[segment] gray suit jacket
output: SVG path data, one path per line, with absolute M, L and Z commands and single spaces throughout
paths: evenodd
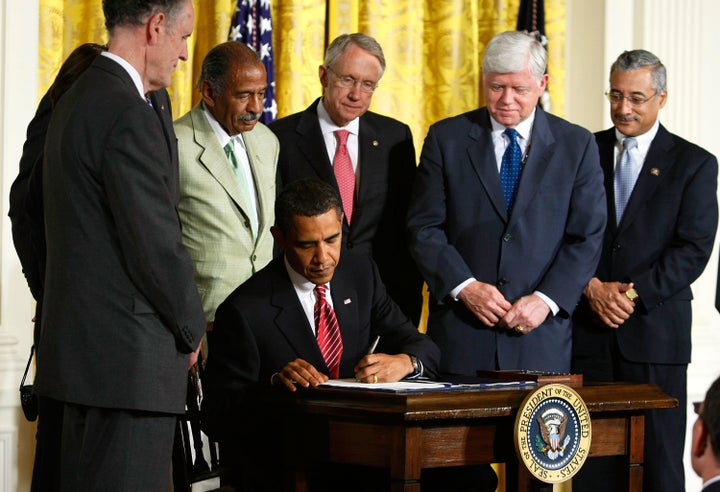
M 180 197 L 179 210 L 182 223 L 183 241 L 193 261 L 196 281 L 207 320 L 213 321 L 217 307 L 234 289 L 267 264 L 272 257 L 273 241 L 270 229 L 274 221 L 274 203 L 276 191 L 276 168 L 279 150 L 277 138 L 264 124 L 258 122 L 253 130 L 242 134 L 247 150 L 258 199 L 259 232 L 256 242 L 252 233 L 247 214 L 249 198 L 242 193 L 227 157 L 205 115 L 200 102 L 193 109 L 175 122 L 175 129 L 178 139 L 180 171 Z
M 53 112 L 46 140 L 44 168 L 44 204 L 47 238 L 47 256 L 41 338 L 36 385 L 40 394 L 63 401 L 90 406 L 179 413 L 185 411 L 188 353 L 197 347 L 206 328 L 189 256 L 183 246 L 177 209 L 178 193 L 177 149 L 167 91 L 152 94 L 153 108 L 139 94 L 129 75 L 117 62 L 100 55 L 64 96 Z

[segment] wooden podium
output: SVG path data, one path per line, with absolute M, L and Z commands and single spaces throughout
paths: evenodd
M 382 467 L 390 470 L 392 492 L 420 492 L 420 469 L 426 468 L 495 463 L 506 463 L 509 482 L 517 483 L 517 490 L 528 491 L 534 480 L 516 456 L 513 433 L 516 414 L 525 397 L 535 386 L 521 388 L 484 389 L 467 391 L 390 393 L 322 387 L 312 390 L 302 390 L 295 394 L 276 391 L 263 398 L 263 405 L 282 427 L 283 469 L 293 475 L 294 491 L 301 492 L 308 490 L 304 471 L 314 464 L 331 462 Z M 665 394 L 656 386 L 647 384 L 597 383 L 574 388 L 585 402 L 591 414 L 592 440 L 589 456 L 626 456 L 628 461 L 627 477 L 628 491 L 642 491 L 644 424 L 644 410 L 676 407 L 679 402 Z

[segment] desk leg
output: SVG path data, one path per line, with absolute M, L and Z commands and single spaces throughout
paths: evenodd
M 629 468 L 628 473 L 628 492 L 642 492 L 643 487 L 644 455 L 644 415 L 639 415 L 630 417 L 629 427 L 628 458 L 628 464 Z
M 397 427 L 393 428 L 391 464 L 390 468 L 391 484 L 391 492 L 420 492 L 420 480 L 422 459 L 421 455 L 422 451 L 422 429 L 418 427 Z

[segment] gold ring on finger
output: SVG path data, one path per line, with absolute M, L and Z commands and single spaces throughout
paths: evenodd
M 525 327 L 522 325 L 518 325 L 515 327 L 515 331 L 519 333 L 524 333 Z

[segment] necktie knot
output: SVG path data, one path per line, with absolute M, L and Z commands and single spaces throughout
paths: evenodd
M 516 129 L 512 128 L 508 128 L 506 129 L 505 129 L 504 133 L 509 139 L 511 145 L 516 142 L 517 142 L 517 137 L 518 133 Z
M 315 289 L 316 296 L 318 301 L 325 300 L 326 295 L 327 285 L 323 284 L 316 285 Z
M 333 131 L 339 146 L 345 146 L 347 143 L 348 137 L 350 133 L 348 130 L 344 130 L 341 129 Z
M 624 150 L 629 151 L 637 147 L 638 144 L 636 139 L 631 137 L 627 138 L 625 138 L 622 143 L 623 147 Z

